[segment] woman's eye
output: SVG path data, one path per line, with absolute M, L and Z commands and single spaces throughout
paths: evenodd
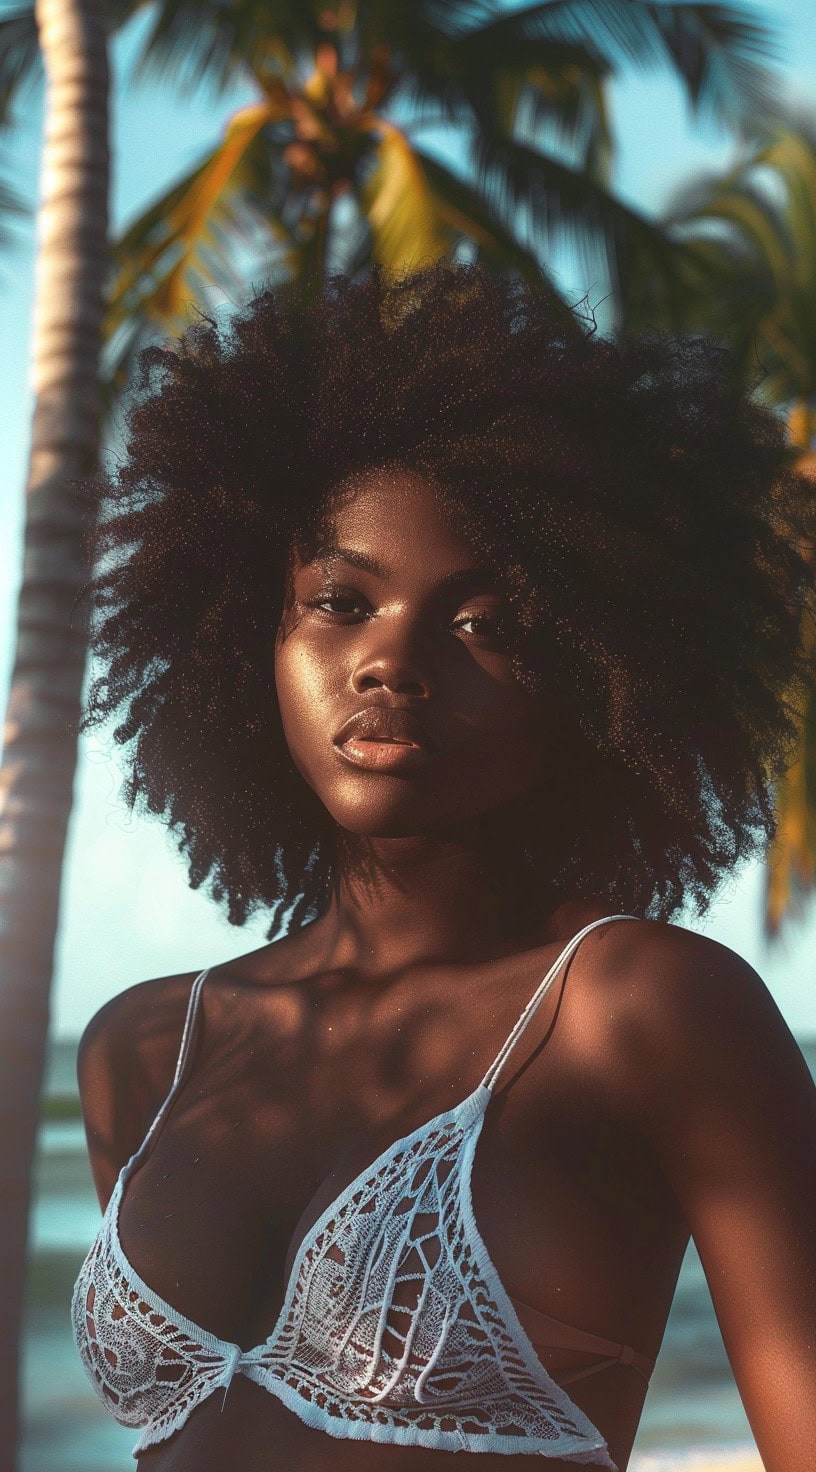
M 499 615 L 493 615 L 483 612 L 466 615 L 455 622 L 454 627 L 459 628 L 468 623 L 476 626 L 476 636 L 494 639 L 501 637 L 504 631 L 503 622 Z
M 313 597 L 306 599 L 305 606 L 330 617 L 345 618 L 365 617 L 365 599 L 348 589 L 328 587 Z M 463 614 L 448 626 L 457 631 L 461 629 L 472 639 L 482 639 L 495 643 L 508 633 L 501 612 L 480 611 L 473 614 Z
M 342 613 L 351 612 L 353 608 L 359 606 L 359 602 L 353 595 L 341 592 L 327 591 L 308 601 L 306 606 L 323 610 L 323 605 L 333 603 L 347 603 L 352 605 L 352 609 L 336 609 L 331 611 Z

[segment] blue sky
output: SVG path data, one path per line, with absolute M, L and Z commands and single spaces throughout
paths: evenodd
M 124 986 L 146 978 L 211 965 L 264 944 L 263 925 L 230 928 L 209 899 L 188 889 L 184 867 L 160 825 L 130 816 L 118 795 L 122 781 L 113 740 L 97 736 L 81 742 L 62 893 L 52 1023 L 57 1035 L 76 1036 L 95 1009 Z M 141 15 L 114 43 L 112 217 L 117 230 L 216 141 L 229 111 L 250 95 L 239 90 L 220 99 L 203 90 L 181 97 L 168 82 L 133 83 L 129 72 L 146 17 Z M 28 352 L 33 286 L 34 221 L 16 230 L 17 245 L 0 258 L 0 320 L 3 326 L 0 383 L 0 702 L 6 707 L 19 572 L 24 484 L 31 410 Z M 675 185 L 695 169 L 724 166 L 733 154 L 733 143 L 715 128 L 691 120 L 681 90 L 663 71 L 619 78 L 611 89 L 612 116 L 618 147 L 615 186 L 621 197 L 645 211 L 658 212 Z M 767 949 L 760 933 L 762 866 L 754 863 L 725 887 L 707 920 L 695 926 L 741 953 L 763 975 L 792 1029 L 799 1037 L 816 1036 L 816 910 L 805 924 L 793 927 L 776 948 Z M 762 9 L 779 27 L 783 70 L 790 99 L 816 107 L 816 9 L 811 0 L 776 0 Z M 16 134 L 0 145 L 0 171 L 32 205 L 36 202 L 42 113 L 42 87 L 34 86 L 18 104 Z M 580 293 L 586 286 L 574 261 L 561 253 L 555 264 L 562 286 Z M 0 14 L 15 7 L 0 0 Z

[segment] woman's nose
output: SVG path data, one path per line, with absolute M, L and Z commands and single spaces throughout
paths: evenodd
M 430 694 L 430 686 L 427 675 L 423 676 L 415 666 L 410 666 L 406 662 L 384 656 L 380 656 L 363 661 L 354 671 L 353 682 L 356 690 L 370 689 L 374 685 L 382 685 L 392 690 L 418 695 Z
M 356 690 L 369 690 L 381 683 L 389 689 L 412 695 L 430 695 L 430 672 L 429 663 L 420 648 L 420 640 L 405 631 L 392 630 L 390 634 L 380 629 L 379 635 L 361 655 L 356 663 L 352 681 Z

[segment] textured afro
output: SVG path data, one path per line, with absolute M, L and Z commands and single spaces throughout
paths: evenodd
M 342 481 L 390 462 L 425 473 L 457 509 L 457 526 L 505 575 L 515 635 L 514 670 L 530 691 L 546 691 L 573 724 L 556 785 L 569 784 L 570 834 L 555 880 L 556 893 L 666 920 L 688 901 L 702 914 L 722 875 L 773 837 L 773 783 L 788 761 L 808 668 L 802 640 L 803 618 L 812 617 L 812 582 L 797 545 L 815 534 L 802 483 L 790 472 L 781 423 L 736 386 L 728 351 L 707 339 L 663 335 L 610 341 L 522 280 L 445 260 L 401 279 L 375 268 L 358 281 L 333 277 L 309 306 L 294 288 L 263 292 L 223 327 L 204 319 L 175 344 L 142 352 L 121 462 L 88 485 L 94 509 L 91 648 L 103 671 L 93 679 L 81 731 L 117 716 L 114 738 L 128 749 L 124 801 L 166 819 L 187 858 L 192 887 L 205 883 L 236 926 L 259 907 L 271 911 L 270 940 L 320 913 L 328 899 L 336 853 L 334 823 L 293 765 L 280 723 L 274 680 L 274 642 L 285 599 L 290 552 L 321 530 Z M 537 834 L 547 835 L 548 793 L 533 794 L 524 862 L 552 895 L 552 852 L 538 854 Z

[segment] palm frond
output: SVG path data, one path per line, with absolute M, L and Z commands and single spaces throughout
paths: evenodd
M 813 137 L 787 129 L 780 129 L 770 143 L 756 152 L 755 161 L 756 167 L 771 169 L 784 188 L 787 198 L 787 206 L 784 211 L 785 223 L 793 257 L 793 273 L 800 283 L 807 280 L 816 297 L 816 132 Z
M 253 192 L 258 192 L 253 153 L 267 153 L 261 137 L 266 126 L 284 116 L 285 104 L 266 101 L 241 110 L 232 119 L 220 144 L 138 218 L 113 246 L 115 272 L 110 291 L 106 319 L 106 337 L 109 343 L 109 381 L 122 383 L 135 352 L 147 333 L 178 331 L 185 324 L 190 306 L 206 301 L 206 287 L 213 286 L 232 294 L 243 292 L 243 281 L 233 264 L 236 243 L 250 228 Z
M 591 112 L 592 126 L 586 130 L 584 153 L 584 167 L 598 182 L 610 184 L 614 150 L 614 144 L 603 77 L 586 75 L 583 84 L 586 91 L 594 94 Z
M 709 175 L 691 182 L 673 203 L 664 223 L 674 238 L 682 238 L 698 255 L 704 245 L 710 274 L 710 295 L 686 302 L 686 317 L 680 326 L 694 325 L 729 338 L 741 355 L 745 370 L 753 377 L 758 366 L 764 375 L 758 390 L 764 401 L 777 407 L 816 393 L 816 166 L 816 139 L 794 133 L 788 126 L 778 126 L 720 179 Z
M 669 59 L 684 82 L 692 105 L 700 114 L 714 117 L 727 125 L 752 133 L 776 111 L 780 95 L 779 86 L 769 64 L 779 58 L 779 45 L 770 19 L 763 21 L 758 11 L 744 7 L 717 4 L 673 5 L 654 4 L 646 6 L 660 32 Z
M 191 90 L 205 79 L 221 92 L 241 77 L 277 71 L 285 75 L 291 71 L 294 56 L 301 51 L 312 52 L 322 34 L 316 8 L 296 0 L 236 0 L 158 0 L 152 7 L 152 23 L 135 65 L 134 76 L 173 77 L 175 82 Z M 116 26 L 124 23 L 144 6 L 144 0 L 108 0 Z
M 510 36 L 531 45 L 542 41 L 561 40 L 587 47 L 615 70 L 630 65 L 647 68 L 668 62 L 683 83 L 694 110 L 715 116 L 728 125 L 754 130 L 760 119 L 769 117 L 776 108 L 778 93 L 770 67 L 780 50 L 772 23 L 752 7 L 721 4 L 658 3 L 648 0 L 542 0 L 515 10 L 489 25 L 496 42 Z M 481 4 L 460 5 L 459 0 L 436 0 L 433 11 L 441 30 L 459 37 L 485 15 Z
M 0 127 L 8 122 L 11 110 L 19 88 L 22 84 L 37 75 L 41 65 L 38 30 L 33 5 L 23 7 L 0 20 Z
M 430 105 L 446 124 L 476 126 L 492 134 L 512 134 L 520 119 L 528 136 L 544 136 L 559 145 L 571 148 L 583 163 L 590 159 L 599 167 L 609 151 L 609 127 L 602 85 L 609 70 L 591 46 L 546 39 L 534 43 L 509 35 L 494 36 L 495 25 L 504 26 L 503 20 L 455 39 L 438 38 L 433 46 L 406 59 L 398 91 L 399 100 L 412 108 L 412 125 Z
M 359 192 L 361 207 L 370 231 L 372 256 L 375 261 L 390 268 L 418 267 L 436 260 L 450 248 L 451 236 L 439 218 L 421 161 L 401 130 L 386 119 L 378 118 L 372 120 L 379 139 L 371 166 Z
M 572 311 L 564 300 L 542 262 L 489 210 L 484 201 L 468 184 L 423 150 L 415 148 L 433 197 L 439 218 L 459 239 L 472 241 L 478 249 L 480 258 L 495 270 L 519 272 L 531 285 L 546 289 L 565 329 L 575 330 L 575 321 Z
M 232 264 L 233 234 L 213 230 L 200 244 L 196 253 L 170 263 L 167 268 L 154 270 L 129 297 L 126 310 L 114 301 L 106 321 L 101 373 L 103 411 L 106 416 L 114 410 L 118 398 L 130 379 L 136 358 L 143 347 L 184 329 L 199 311 L 211 311 L 213 296 L 225 296 L 234 301 L 243 300 L 246 295 L 245 277 Z
M 561 58 L 508 65 L 503 56 L 498 66 L 485 50 L 482 70 L 473 66 L 467 79 L 467 96 L 477 128 L 486 135 L 520 136 L 535 146 L 564 151 L 577 166 L 606 178 L 611 157 L 611 138 L 604 86 L 606 72 L 587 51 L 581 56 L 579 48 L 565 48 L 576 54 L 574 59 Z
M 489 139 L 477 134 L 471 141 L 477 188 L 496 217 L 507 222 L 521 210 L 527 210 L 537 249 L 543 250 L 559 239 L 574 249 L 584 270 L 597 268 L 598 247 L 602 249 L 613 289 L 619 302 L 624 301 L 628 280 L 636 273 L 658 273 L 669 301 L 678 293 L 686 254 L 684 243 L 673 240 L 665 229 L 624 204 L 584 170 L 574 169 L 513 139 Z
M 701 199 L 693 215 L 687 218 L 698 228 L 705 222 L 717 223 L 734 232 L 744 244 L 750 246 L 781 289 L 790 280 L 794 263 L 793 245 L 783 212 L 770 209 L 767 195 L 754 179 L 746 176 L 740 183 L 712 194 L 707 200 Z M 678 225 L 684 222 L 675 215 L 675 221 Z

